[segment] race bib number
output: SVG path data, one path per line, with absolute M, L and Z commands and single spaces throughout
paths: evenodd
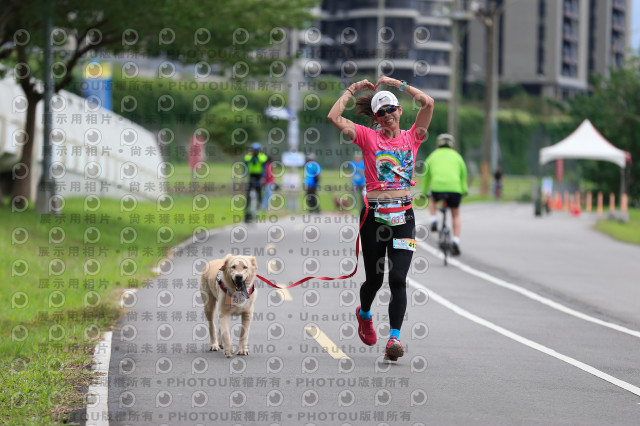
M 406 223 L 405 211 L 396 212 L 388 213 L 381 213 L 376 209 L 374 215 L 376 221 L 390 226 L 394 226 L 401 225 Z M 397 207 L 401 204 L 390 204 L 388 205 L 384 205 L 384 208 Z
M 234 293 L 231 295 L 227 294 L 226 299 L 226 303 L 232 305 L 240 305 L 244 304 L 247 300 L 247 298 L 242 294 Z
M 393 239 L 393 247 L 394 249 L 398 249 L 407 250 L 415 252 L 417 244 L 415 239 Z

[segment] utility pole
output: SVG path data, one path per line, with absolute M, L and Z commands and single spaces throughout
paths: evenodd
M 288 69 L 287 80 L 289 88 L 288 93 L 288 106 L 291 116 L 288 123 L 288 143 L 290 152 L 297 152 L 299 143 L 299 129 L 298 114 L 301 102 L 300 99 L 300 84 L 302 80 L 302 73 L 300 67 L 299 61 L 297 57 L 299 48 L 299 34 L 297 29 L 290 30 L 290 54 L 292 58 L 292 63 Z
M 481 196 L 489 196 L 490 181 L 491 169 L 497 167 L 497 153 L 498 149 L 497 134 L 497 115 L 498 93 L 497 58 L 498 54 L 497 37 L 497 28 L 498 20 L 506 1 L 499 8 L 496 0 L 490 0 L 487 8 L 479 11 L 478 16 L 484 25 L 486 30 L 486 47 L 487 45 L 485 64 L 486 69 L 485 108 L 485 112 L 483 130 L 483 137 L 481 171 Z
M 301 99 L 300 93 L 302 78 L 302 73 L 300 63 L 298 56 L 299 44 L 299 33 L 297 29 L 290 29 L 290 55 L 292 61 L 287 73 L 288 93 L 288 107 L 289 111 L 287 136 L 288 136 L 289 153 L 293 156 L 296 154 L 302 157 L 292 163 L 283 160 L 284 165 L 290 168 L 284 177 L 285 189 L 287 196 L 287 208 L 295 212 L 299 211 L 299 193 L 302 188 L 302 184 L 297 167 L 304 165 L 304 154 L 298 152 L 299 144 L 299 126 L 298 113 L 300 109 Z
M 385 74 L 384 73 L 382 67 L 382 62 L 385 57 L 385 47 L 381 40 L 380 33 L 381 29 L 385 26 L 385 14 L 384 16 L 385 8 L 385 0 L 378 0 L 377 21 L 377 26 L 378 30 L 377 35 L 377 56 L 378 60 L 377 79 Z
M 464 7 L 461 7 L 461 0 L 453 0 L 452 10 L 448 17 L 451 19 L 451 40 L 452 48 L 450 58 L 450 84 L 449 84 L 451 96 L 449 103 L 448 114 L 448 132 L 457 140 L 458 136 L 457 111 L 459 102 L 460 84 L 459 72 L 460 64 L 460 33 L 461 27 L 459 23 L 462 21 L 470 21 L 474 18 L 473 10 L 468 10 Z M 472 6 L 472 9 L 476 7 Z
M 453 12 L 451 15 L 451 40 L 452 48 L 450 58 L 450 67 L 451 71 L 450 76 L 450 90 L 451 96 L 448 111 L 448 133 L 454 137 L 454 140 L 457 140 L 457 119 L 458 97 L 458 79 L 459 57 L 459 27 L 456 13 L 459 12 L 459 0 L 454 0 L 453 5 Z

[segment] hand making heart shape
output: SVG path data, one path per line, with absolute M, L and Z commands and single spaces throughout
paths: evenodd
M 382 85 L 392 86 L 398 88 L 402 85 L 401 81 L 385 76 L 381 76 L 378 80 L 375 85 L 366 79 L 354 83 L 350 88 L 355 91 L 359 91 L 368 90 L 378 91 L 378 87 Z
M 377 91 L 379 86 L 382 85 L 392 86 L 393 87 L 400 88 L 402 82 L 398 80 L 385 76 L 381 76 L 378 80 L 375 86 L 375 90 Z

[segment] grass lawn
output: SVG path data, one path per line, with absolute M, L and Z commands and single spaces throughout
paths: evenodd
M 640 209 L 629 209 L 629 222 L 625 223 L 617 222 L 605 219 L 600 219 L 594 228 L 618 240 L 635 244 L 640 245 Z
M 89 368 L 92 361 L 92 350 L 101 333 L 110 329 L 121 314 L 118 303 L 122 288 L 144 286 L 144 281 L 153 276 L 152 269 L 171 247 L 191 236 L 197 227 L 213 228 L 233 223 L 233 214 L 229 197 L 207 197 L 210 206 L 202 210 L 194 210 L 194 198 L 190 196 L 175 196 L 173 208 L 160 212 L 155 202 L 139 202 L 133 212 L 121 211 L 120 200 L 101 199 L 99 208 L 93 211 L 93 205 L 85 206 L 84 198 L 68 199 L 61 216 L 39 215 L 31 209 L 13 214 L 10 207 L 0 208 L 0 233 L 6 237 L 0 240 L 0 279 L 6 284 L 0 287 L 0 386 L 0 418 L 4 424 L 51 424 L 65 421 L 70 411 L 83 407 L 83 394 L 91 379 Z
M 501 201 L 519 201 L 528 202 L 532 201 L 532 185 L 537 181 L 535 176 L 514 176 L 503 176 L 503 183 Z M 480 196 L 480 177 L 474 177 L 469 184 L 469 196 L 465 198 L 465 201 L 489 201 L 493 200 L 492 196 L 486 197 Z M 493 177 L 490 182 L 490 191 L 493 191 Z

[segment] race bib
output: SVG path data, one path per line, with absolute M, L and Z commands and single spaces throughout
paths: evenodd
M 396 226 L 401 225 L 406 223 L 405 211 L 396 212 L 388 213 L 381 213 L 376 209 L 374 212 L 375 221 L 391 226 Z M 387 208 L 396 207 L 400 207 L 400 204 L 386 204 L 382 207 Z
M 228 294 L 227 294 L 225 302 L 230 305 L 240 305 L 244 304 L 247 300 L 247 299 L 243 294 L 234 292 L 232 295 Z
M 410 239 L 406 238 L 408 239 L 393 239 L 393 248 L 396 249 L 400 249 L 407 250 L 415 252 L 416 250 L 416 246 L 417 244 L 415 239 Z

